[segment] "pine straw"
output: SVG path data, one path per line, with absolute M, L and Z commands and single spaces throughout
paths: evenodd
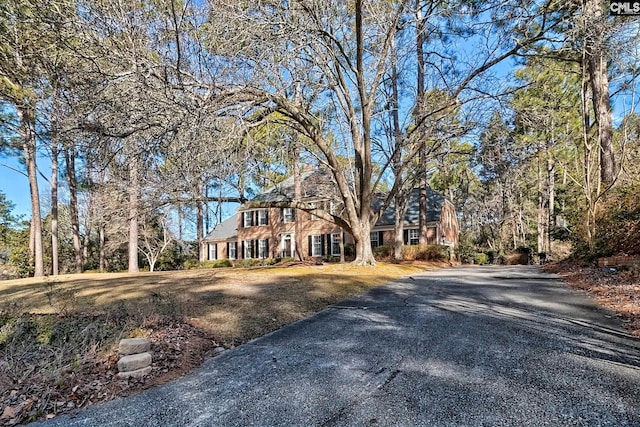
M 226 269 L 128 274 L 97 274 L 71 275 L 42 279 L 24 279 L 0 282 L 0 425 L 10 425 L 48 418 L 169 381 L 192 370 L 219 347 L 230 348 L 256 338 L 344 299 L 399 277 L 434 268 L 435 264 L 401 265 L 380 263 L 375 268 L 336 264 L 317 266 L 293 266 L 285 268 Z M 117 343 L 123 337 L 147 337 L 152 341 L 153 368 L 150 376 L 137 380 L 122 380 L 117 377 Z
M 547 266 L 545 270 L 559 274 L 574 288 L 584 290 L 602 306 L 616 313 L 627 330 L 634 335 L 640 337 L 640 266 L 612 271 L 606 268 L 586 267 L 571 261 L 564 261 Z

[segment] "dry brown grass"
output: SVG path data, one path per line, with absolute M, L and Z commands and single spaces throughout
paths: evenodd
M 213 348 L 220 345 L 229 348 L 270 332 L 334 303 L 399 277 L 435 268 L 425 263 L 419 266 L 381 263 L 374 267 L 333 264 L 321 266 L 303 266 L 238 269 L 197 270 L 134 274 L 96 274 L 70 275 L 41 279 L 24 279 L 0 282 L 0 425 L 11 425 L 49 417 L 127 394 L 174 379 L 196 367 Z M 119 339 L 130 336 L 147 336 L 151 341 L 154 358 L 152 375 L 136 381 L 118 380 L 116 345 Z
M 348 264 L 334 264 L 319 266 L 297 266 L 278 268 L 196 270 L 131 274 L 100 274 L 68 275 L 44 279 L 24 279 L 0 282 L 0 301 L 3 306 L 13 306 L 13 310 L 34 313 L 103 313 L 116 310 L 145 315 L 168 315 L 187 316 L 209 331 L 226 346 L 233 346 L 264 334 L 321 309 L 326 306 L 396 278 L 434 267 L 379 263 L 376 267 L 359 267 Z

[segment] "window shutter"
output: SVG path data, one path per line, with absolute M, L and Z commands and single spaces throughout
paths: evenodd
M 408 238 L 409 240 L 409 233 L 407 229 L 405 229 L 404 231 L 403 229 L 404 244 L 407 245 L 409 244 Z
M 283 223 L 284 221 L 284 208 L 280 208 L 280 222 Z
M 295 221 L 296 217 L 296 209 L 292 208 L 291 207 L 292 220 Z
M 241 212 L 237 215 L 239 216 L 238 227 L 239 228 L 244 228 L 244 214 L 245 213 Z
M 267 209 L 265 209 L 265 222 L 267 226 L 269 223 L 269 210 Z
M 308 256 L 312 256 L 312 247 L 313 245 L 312 236 L 308 236 Z
M 379 246 L 380 246 L 384 245 L 383 236 L 383 231 L 378 231 L 378 241 Z
M 269 239 L 265 239 L 265 248 L 266 252 L 265 256 L 266 258 L 270 258 L 269 247 Z
M 325 236 L 323 235 L 321 235 L 321 255 L 324 256 L 325 254 Z
M 226 245 L 226 258 L 229 259 L 230 257 L 230 242 L 227 242 Z
M 241 241 L 240 250 L 240 254 L 237 254 L 237 258 L 240 259 L 244 259 L 244 241 Z

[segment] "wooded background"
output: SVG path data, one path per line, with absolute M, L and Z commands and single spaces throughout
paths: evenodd
M 640 28 L 638 17 L 609 17 L 607 1 L 494 1 L 354 0 L 329 4 L 323 1 L 131 0 L 11 0 L 0 3 L 0 141 L 3 156 L 19 157 L 30 182 L 32 219 L 14 218 L 12 203 L 0 192 L 0 261 L 16 276 L 70 272 L 181 268 L 186 260 L 204 260 L 199 242 L 221 218 L 224 203 L 241 202 L 309 165 L 330 169 L 340 194 L 334 219 L 356 238 L 356 264 L 375 263 L 368 234 L 379 213 L 370 202 L 380 193 L 387 197 L 381 211 L 393 202 L 401 219 L 408 190 L 422 188 L 420 227 L 426 227 L 426 187 L 442 192 L 457 206 L 462 232 L 458 255 L 463 262 L 503 262 L 510 251 L 533 253 L 543 260 L 572 253 L 587 259 L 612 253 L 640 253 L 640 118 L 637 114 Z M 43 192 L 36 177 L 45 171 L 50 191 Z M 394 243 L 395 257 L 401 257 L 401 241 Z M 402 221 L 397 220 L 396 234 L 402 236 Z

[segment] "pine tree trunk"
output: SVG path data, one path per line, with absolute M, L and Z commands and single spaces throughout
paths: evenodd
M 65 151 L 65 158 L 67 169 L 67 178 L 70 196 L 70 219 L 72 231 L 72 237 L 75 260 L 75 268 L 77 273 L 82 273 L 82 251 L 79 226 L 78 199 L 77 194 L 77 181 L 75 173 L 75 154 L 74 149 L 71 147 Z
M 612 140 L 613 130 L 610 102 L 609 83 L 606 58 L 604 54 L 605 46 L 605 24 L 606 20 L 600 0 L 584 0 L 584 13 L 587 18 L 588 34 L 585 44 L 590 85 L 592 93 L 592 102 L 597 126 L 600 151 L 600 171 L 601 181 L 605 184 L 609 184 L 614 181 L 616 173 L 615 157 Z
M 51 152 L 52 157 L 51 172 L 51 238 L 52 260 L 52 275 L 59 275 L 58 242 L 58 148 L 56 140 L 52 141 Z
M 44 260 L 43 253 L 42 224 L 37 176 L 36 153 L 36 138 L 33 129 L 35 118 L 32 111 L 27 108 L 18 107 L 17 112 L 20 128 L 20 136 L 22 140 L 28 179 L 30 188 L 32 218 L 33 248 L 34 272 L 34 277 L 40 277 L 44 276 Z

